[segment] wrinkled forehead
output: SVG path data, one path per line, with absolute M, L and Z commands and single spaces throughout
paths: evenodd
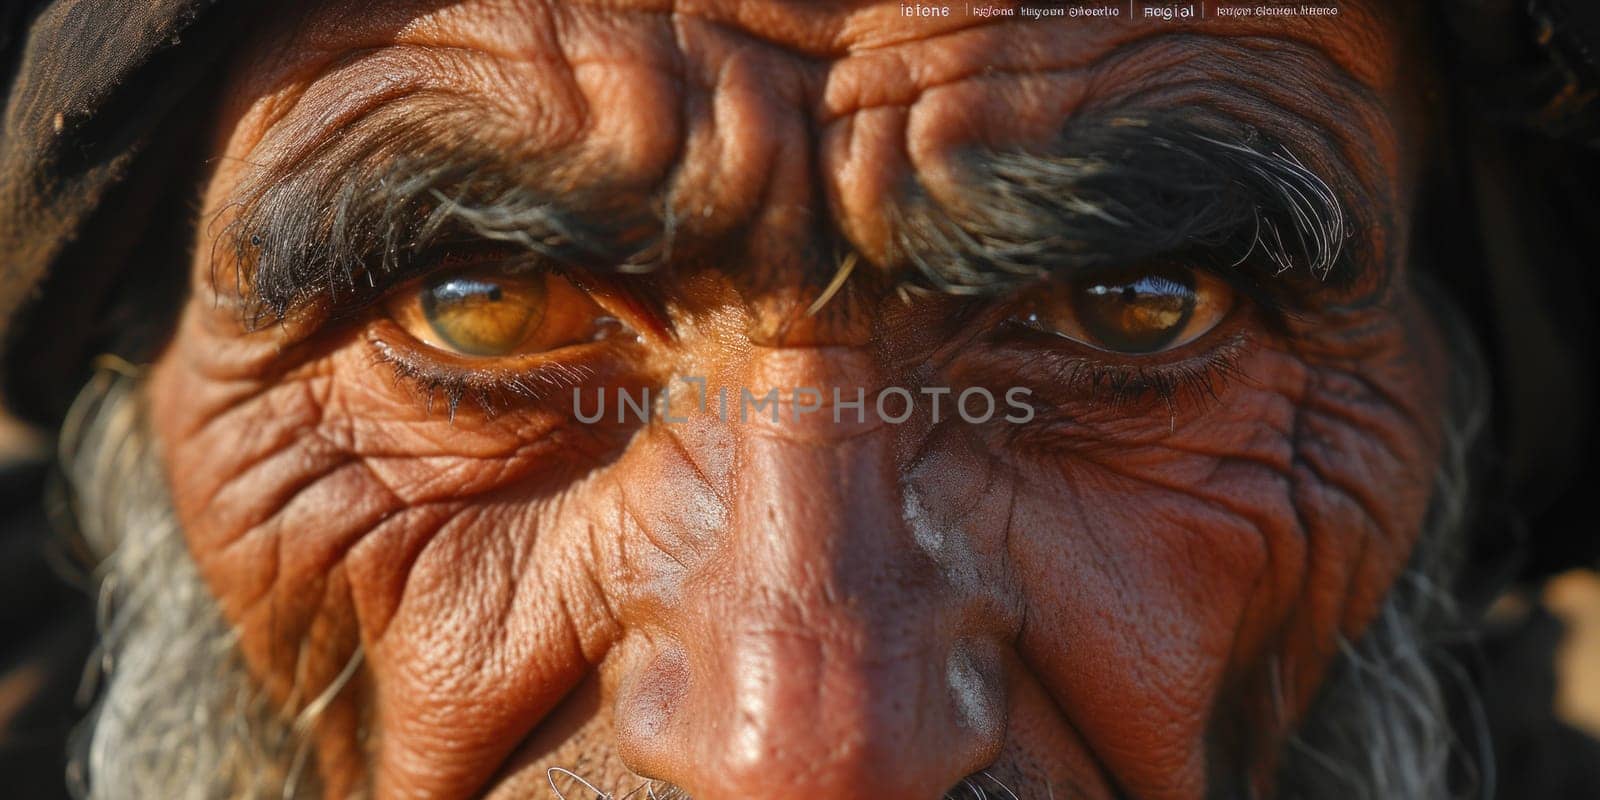
M 948 15 L 924 15 L 898 2 L 816 2 L 797 0 L 594 0 L 469 0 L 465 2 L 323 3 L 264 27 L 236 65 L 222 145 L 242 170 L 302 160 L 316 148 L 358 136 L 362 120 L 446 116 L 439 133 L 538 164 L 544 181 L 562 191 L 596 179 L 670 198 L 678 213 L 729 229 L 768 224 L 804 226 L 824 207 L 838 231 L 869 256 L 886 248 L 889 234 L 879 210 L 893 205 L 911 186 L 947 203 L 963 192 L 951 155 L 971 149 L 1029 148 L 1056 138 L 1075 116 L 1154 108 L 1204 109 L 1266 133 L 1315 165 L 1369 188 L 1395 183 L 1398 146 L 1388 113 L 1401 71 L 1392 13 L 1346 0 L 1336 18 L 1220 19 L 1167 23 L 1129 16 L 1089 19 L 975 15 L 970 4 L 916 4 L 950 9 Z

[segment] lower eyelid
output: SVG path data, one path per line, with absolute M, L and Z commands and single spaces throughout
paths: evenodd
M 989 379 L 1030 387 L 1044 402 L 1067 410 L 1087 403 L 1096 408 L 1115 408 L 1131 414 L 1157 407 L 1169 411 L 1179 404 L 1202 407 L 1212 402 L 1234 381 L 1246 377 L 1237 369 L 1243 357 L 1256 343 L 1250 320 L 1253 316 L 1237 302 L 1213 330 L 1184 345 L 1162 353 L 1123 357 L 1079 343 L 1029 330 L 993 342 L 980 370 Z
M 489 359 L 454 356 L 418 341 L 391 319 L 379 319 L 369 327 L 366 340 L 374 355 L 375 365 L 390 369 L 397 380 L 420 395 L 421 403 L 430 411 L 442 405 L 452 418 L 463 403 L 475 404 L 482 412 L 493 414 L 519 407 L 569 411 L 561 402 L 568 391 L 595 381 L 607 380 L 627 370 L 627 361 L 616 342 L 595 342 L 576 345 L 549 352 Z

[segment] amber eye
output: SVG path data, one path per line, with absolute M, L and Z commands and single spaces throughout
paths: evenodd
M 1025 325 L 1105 350 L 1128 354 L 1147 354 L 1172 349 L 1191 342 L 1215 327 L 1233 305 L 1233 292 L 1224 282 L 1208 273 L 1176 265 L 1158 265 L 1109 270 L 1075 280 L 1052 282 L 1031 293 L 1024 301 L 1019 318 Z
M 539 352 L 603 338 L 619 325 L 582 290 L 560 275 L 543 272 L 509 275 L 489 270 L 450 273 L 434 277 L 390 300 L 389 314 L 414 337 L 439 349 L 474 357 L 494 357 Z

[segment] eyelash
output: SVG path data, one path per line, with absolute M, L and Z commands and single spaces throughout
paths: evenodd
M 394 341 L 408 335 L 385 320 L 370 337 L 376 361 L 391 369 L 398 380 L 405 383 L 425 398 L 427 410 L 432 413 L 438 400 L 442 398 L 450 420 L 454 420 L 461 403 L 465 400 L 473 402 L 485 415 L 491 418 L 514 402 L 541 403 L 560 393 L 582 385 L 593 378 L 597 372 L 591 365 L 548 361 L 516 367 L 483 368 L 454 365 L 442 362 L 440 353 L 423 354 L 419 348 L 424 346 Z M 583 346 L 587 355 L 604 344 L 596 344 Z
M 1184 404 L 1198 404 L 1202 407 L 1218 400 L 1227 386 L 1245 377 L 1239 367 L 1248 345 L 1248 335 L 1238 331 L 1223 342 L 1208 345 L 1203 352 L 1177 362 L 1144 364 L 1116 363 L 1094 355 L 1064 354 L 1043 348 L 1024 357 L 1027 371 L 1047 374 L 1041 383 L 1060 387 L 1059 394 L 1119 408 L 1140 407 L 1157 400 L 1172 411 Z M 1208 333 L 1200 342 L 1215 337 Z M 1046 346 L 1059 351 L 1060 345 Z

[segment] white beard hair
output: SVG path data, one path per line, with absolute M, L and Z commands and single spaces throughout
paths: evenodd
M 89 800 L 258 800 L 320 796 L 305 739 L 277 713 L 245 669 L 235 638 L 190 557 L 173 509 L 154 443 L 149 436 L 138 379 L 101 371 L 81 393 L 62 429 L 62 461 L 79 535 L 99 562 L 99 643 L 87 671 L 84 693 L 95 696 L 93 708 L 74 736 L 68 779 L 75 796 Z

